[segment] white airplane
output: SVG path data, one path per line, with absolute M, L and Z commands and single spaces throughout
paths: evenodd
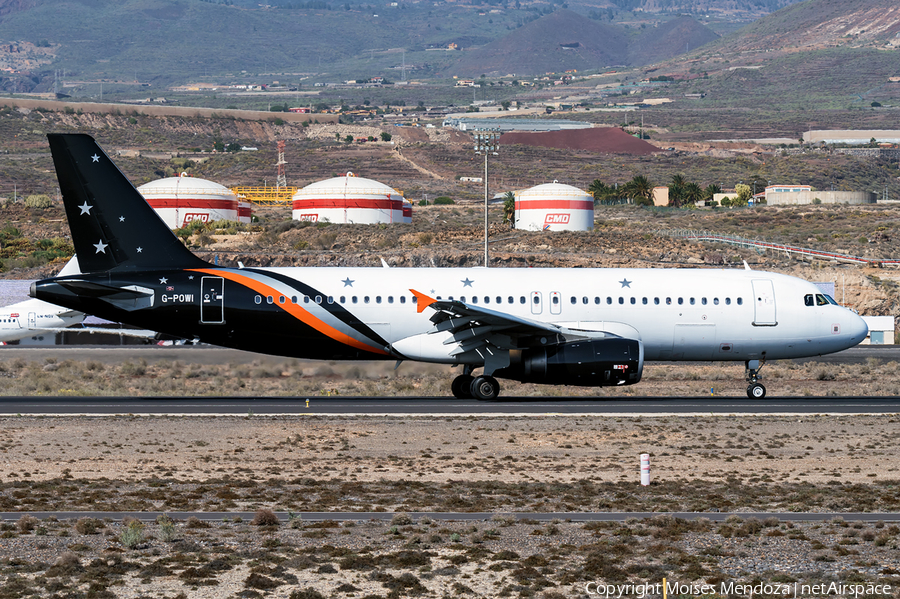
M 767 392 L 759 380 L 759 368 L 768 360 L 816 356 L 850 348 L 866 338 L 867 326 L 857 314 L 840 306 L 811 283 L 784 275 L 753 270 L 673 269 L 364 268 L 224 268 L 204 262 L 186 249 L 90 136 L 78 134 L 52 134 L 48 137 L 82 274 L 42 280 L 32 285 L 31 296 L 118 322 L 217 345 L 277 355 L 318 359 L 425 361 L 464 367 L 451 386 L 455 397 L 497 398 L 500 378 L 537 383 L 590 386 L 630 385 L 640 381 L 645 360 L 745 361 L 749 397 L 762 398 Z
M 81 323 L 85 317 L 84 313 L 36 299 L 31 299 L 0 308 L 0 342 L 6 343 L 50 332 L 56 332 L 67 327 Z M 58 276 L 67 276 L 79 273 L 77 257 L 73 257 L 60 272 Z

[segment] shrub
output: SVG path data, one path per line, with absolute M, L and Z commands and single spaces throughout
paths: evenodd
M 29 208 L 40 209 L 48 208 L 52 205 L 52 201 L 49 196 L 42 194 L 36 194 L 34 195 L 29 195 L 25 200 L 25 206 Z
M 22 516 L 21 516 L 17 522 L 17 526 L 18 530 L 21 534 L 26 534 L 32 532 L 35 528 L 39 522 L 39 520 L 33 516 L 27 514 Z
M 278 518 L 273 511 L 266 509 L 259 509 L 251 522 L 251 525 L 260 526 L 276 526 L 280 523 Z
M 451 205 L 456 204 L 454 200 L 446 196 L 440 196 L 435 199 L 433 203 L 435 205 Z
M 401 512 L 394 515 L 391 520 L 391 524 L 394 525 L 400 526 L 413 524 L 413 520 L 409 514 L 404 512 Z
M 164 514 L 157 517 L 157 523 L 159 527 L 157 534 L 158 539 L 163 542 L 170 542 L 176 539 L 177 534 L 177 530 L 173 521 L 166 515 Z
M 125 527 L 120 535 L 120 541 L 122 545 L 129 549 L 134 548 L 143 543 L 144 539 L 143 531 L 144 526 L 139 520 L 130 520 Z
M 79 534 L 88 535 L 97 534 L 99 530 L 105 526 L 102 522 L 96 519 L 88 517 L 85 517 L 78 519 L 75 525 L 75 529 Z

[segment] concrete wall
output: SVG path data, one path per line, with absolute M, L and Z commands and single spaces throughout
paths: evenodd
M 669 206 L 669 190 L 667 186 L 660 186 L 652 189 L 654 206 Z
M 812 204 L 817 197 L 823 204 L 876 204 L 876 194 L 869 192 L 825 191 L 810 191 L 808 192 L 776 192 L 767 194 L 766 200 L 768 205 L 785 205 Z
M 873 137 L 879 142 L 886 143 L 900 143 L 900 130 L 815 130 L 803 132 L 803 138 L 806 143 L 817 143 L 821 142 L 830 143 L 844 143 L 848 144 L 861 143 L 869 143 Z
M 860 343 L 864 345 L 873 344 L 894 344 L 895 326 L 893 316 L 861 316 L 869 328 L 869 333 L 866 339 Z

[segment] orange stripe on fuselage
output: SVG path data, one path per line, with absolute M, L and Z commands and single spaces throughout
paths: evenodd
M 317 318 L 299 305 L 288 302 L 284 304 L 274 304 L 299 320 L 323 334 L 343 344 L 365 351 L 384 355 L 388 355 L 388 352 L 355 339 Z M 283 294 L 272 287 L 248 277 L 234 272 L 208 269 L 191 269 L 192 271 L 214 276 L 222 277 L 242 285 L 266 296 L 279 296 Z

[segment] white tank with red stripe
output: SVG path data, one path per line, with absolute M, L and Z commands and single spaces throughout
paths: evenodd
M 178 177 L 172 177 L 152 181 L 137 188 L 150 205 L 171 229 L 181 228 L 196 220 L 207 222 L 222 220 L 238 221 L 238 199 L 232 191 L 217 183 L 207 180 L 188 176 L 184 173 Z
M 362 224 L 411 222 L 412 208 L 399 192 L 389 186 L 373 180 L 356 176 L 349 172 L 344 176 L 325 180 L 313 183 L 297 191 L 293 197 L 293 219 L 301 221 Z
M 591 195 L 580 189 L 554 181 L 553 183 L 538 185 L 529 189 L 516 193 L 515 204 L 515 228 L 536 231 L 546 230 L 555 231 L 585 231 L 593 229 L 594 213 L 594 201 Z
M 238 219 L 240 223 L 248 224 L 252 222 L 253 203 L 244 201 L 238 201 Z

